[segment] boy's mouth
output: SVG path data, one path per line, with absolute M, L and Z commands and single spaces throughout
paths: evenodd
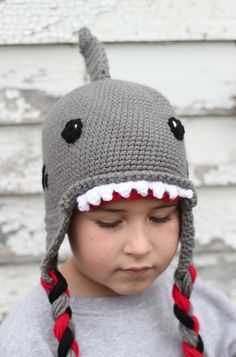
M 132 276 L 136 276 L 143 275 L 150 271 L 151 269 L 151 267 L 140 267 L 142 268 L 132 267 L 134 268 L 125 269 L 121 269 L 121 272 L 125 274 L 131 275 Z
M 132 267 L 124 269 L 121 270 L 130 270 L 139 271 L 146 270 L 150 268 L 152 268 L 148 266 L 145 266 L 141 267 Z

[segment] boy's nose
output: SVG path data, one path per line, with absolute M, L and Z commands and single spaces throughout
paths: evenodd
M 137 256 L 137 257 L 142 256 L 148 255 L 152 250 L 152 244 L 148 233 L 144 229 L 140 230 L 136 230 L 132 232 L 129 232 L 128 236 L 123 248 L 123 251 L 125 254 Z

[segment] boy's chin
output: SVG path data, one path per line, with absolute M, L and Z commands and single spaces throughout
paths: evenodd
M 116 287 L 113 289 L 112 290 L 114 293 L 114 295 L 119 295 L 121 296 L 128 295 L 126 296 L 131 295 L 129 296 L 134 295 L 141 294 L 147 290 L 152 284 L 154 282 L 150 282 L 147 284 L 136 284 L 136 286 L 130 286 Z

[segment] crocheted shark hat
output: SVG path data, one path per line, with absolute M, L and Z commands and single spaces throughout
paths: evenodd
M 123 80 L 115 80 L 110 77 L 108 62 L 104 47 L 86 26 L 79 30 L 79 42 L 80 52 L 84 57 L 91 82 L 69 92 L 52 106 L 43 124 L 42 137 L 42 154 L 43 158 L 42 181 L 45 202 L 46 251 L 41 264 L 41 283 L 48 295 L 52 308 L 53 317 L 55 321 L 54 333 L 59 343 L 57 356 L 79 356 L 79 350 L 69 304 L 69 294 L 66 281 L 57 269 L 59 249 L 68 230 L 72 214 L 75 207 L 81 211 L 87 211 L 114 200 L 141 197 L 150 197 L 170 201 L 179 200 L 181 207 L 181 227 L 179 263 L 174 275 L 173 297 L 175 301 L 174 312 L 179 321 L 179 330 L 183 341 L 181 346 L 187 357 L 193 350 L 196 356 L 203 356 L 203 343 L 198 333 L 199 327 L 198 321 L 192 312 L 192 306 L 189 300 L 196 274 L 192 261 L 194 242 L 194 231 L 192 209 L 197 203 L 197 195 L 193 184 L 189 179 L 184 137 L 185 131 L 181 121 L 176 118 L 174 110 L 169 101 L 157 90 L 145 85 Z M 60 324 L 63 318 L 67 319 L 62 333 Z

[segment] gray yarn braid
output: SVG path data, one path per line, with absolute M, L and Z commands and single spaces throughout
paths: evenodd
M 193 220 L 193 216 L 191 206 L 189 205 L 189 201 L 184 200 L 182 203 L 182 208 L 185 204 L 186 207 L 183 211 L 182 220 L 182 230 L 185 232 L 186 236 L 181 235 L 181 239 L 184 243 L 181 247 L 178 266 L 174 274 L 174 280 L 179 289 L 185 296 L 189 298 L 191 294 L 193 286 L 191 276 L 189 272 L 189 265 L 191 264 L 192 260 L 193 251 L 195 243 L 193 238 L 195 233 L 194 225 L 192 224 Z M 198 335 L 193 331 L 186 327 L 183 323 L 179 322 L 179 331 L 182 338 L 184 340 L 192 346 L 197 347 L 198 341 Z M 192 316 L 192 304 L 191 303 L 190 316 Z M 186 227 L 192 227 L 187 230 L 186 231 Z
M 62 314 L 67 313 L 71 311 L 70 306 L 70 299 L 68 295 L 66 293 L 62 292 L 52 303 L 51 301 L 52 307 L 52 311 L 51 311 L 54 321 L 56 321 Z M 68 347 L 63 346 L 60 350 L 60 353 L 58 349 L 58 356 L 73 357 L 78 357 L 78 355 L 71 349 L 68 350 Z M 67 324 L 66 330 L 70 332 L 70 335 L 74 342 L 76 333 L 74 323 L 70 320 L 68 326 Z M 52 285 L 51 282 L 53 279 L 46 274 L 46 276 L 44 273 L 43 280 L 44 278 L 44 283 L 49 283 L 47 284 Z M 59 277 L 59 280 L 57 284 L 58 285 L 62 284 L 63 285 Z M 67 351 L 66 356 L 65 354 L 65 347 Z M 67 286 L 67 282 L 66 284 L 66 288 Z M 50 293 L 49 291 L 48 296 Z M 66 282 L 65 280 L 63 279 Z
M 193 221 L 193 215 L 191 205 L 188 200 L 184 200 L 181 202 L 182 210 L 182 229 L 185 234 L 181 236 L 181 247 L 179 259 L 178 266 L 174 274 L 174 279 L 175 283 L 181 292 L 189 299 L 193 288 L 192 279 L 189 270 L 189 266 L 192 262 L 193 251 L 195 243 L 194 239 L 195 231 Z M 184 325 L 182 322 L 179 322 L 179 332 L 183 340 L 195 347 L 197 347 L 199 340 L 198 334 Z M 189 316 L 193 316 L 193 307 L 190 301 L 190 309 Z

